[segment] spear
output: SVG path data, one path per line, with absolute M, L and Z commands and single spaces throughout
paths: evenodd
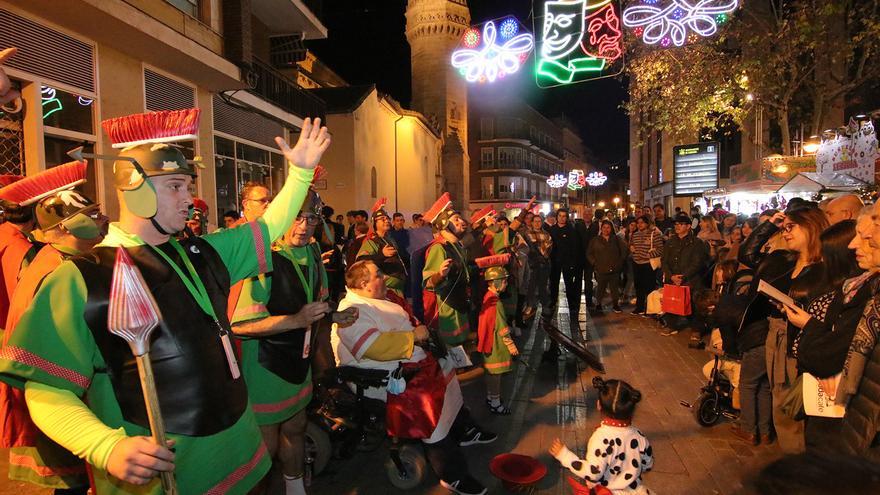
M 125 249 L 120 246 L 117 250 L 110 291 L 108 315 L 108 330 L 126 341 L 135 356 L 153 441 L 160 446 L 166 447 L 166 432 L 161 414 L 149 352 L 150 346 L 150 336 L 161 320 L 160 311 L 139 270 Z M 162 487 L 165 495 L 178 495 L 173 472 L 160 472 Z

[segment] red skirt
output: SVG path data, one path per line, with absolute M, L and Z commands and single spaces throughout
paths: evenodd
M 406 388 L 402 394 L 396 395 L 388 393 L 387 397 L 386 418 L 386 427 L 388 435 L 400 438 L 421 439 L 431 437 L 440 420 L 446 389 L 446 382 L 442 369 L 436 359 L 429 355 L 417 363 L 402 363 L 405 373 L 413 369 L 418 370 L 411 379 L 407 381 Z

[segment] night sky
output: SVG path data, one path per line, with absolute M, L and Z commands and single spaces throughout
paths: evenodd
M 308 46 L 327 64 L 351 84 L 376 84 L 379 90 L 389 94 L 407 107 L 411 99 L 410 76 L 410 51 L 404 33 L 406 0 L 331 0 L 324 2 L 323 20 L 329 31 L 329 39 L 309 42 Z M 517 75 L 494 83 L 497 90 L 514 91 L 548 117 L 566 116 L 578 127 L 583 141 L 599 159 L 597 166 L 602 169 L 628 159 L 628 118 L 620 107 L 626 98 L 626 86 L 622 79 L 611 78 L 549 89 L 539 89 L 534 82 L 534 55 Z M 468 0 L 473 24 L 513 14 L 532 31 L 531 0 Z

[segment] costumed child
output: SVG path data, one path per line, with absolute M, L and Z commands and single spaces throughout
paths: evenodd
M 597 407 L 602 415 L 601 423 L 592 434 L 587 446 L 587 456 L 582 460 L 556 439 L 548 451 L 563 465 L 570 470 L 579 480 L 568 478 L 576 494 L 594 493 L 598 495 L 619 494 L 645 495 L 653 493 L 642 484 L 641 474 L 653 468 L 652 448 L 646 437 L 631 423 L 636 405 L 641 399 L 641 393 L 626 382 L 614 379 L 606 381 L 599 377 L 595 377 L 592 384 L 598 391 Z
M 511 411 L 501 401 L 501 376 L 511 371 L 513 358 L 519 353 L 511 336 L 505 309 L 500 296 L 507 287 L 508 271 L 503 267 L 509 263 L 510 254 L 482 257 L 475 260 L 478 267 L 484 270 L 483 276 L 489 287 L 484 296 L 479 317 L 478 334 L 478 351 L 484 354 L 485 362 L 487 395 L 486 402 L 491 413 L 499 415 L 509 415 Z

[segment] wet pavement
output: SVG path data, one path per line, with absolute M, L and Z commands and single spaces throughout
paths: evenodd
M 680 401 L 694 401 L 704 381 L 700 368 L 712 358 L 707 352 L 687 348 L 687 333 L 666 337 L 660 335 L 662 328 L 654 319 L 624 314 L 587 315 L 581 311 L 578 327 L 571 327 L 564 297 L 561 293 L 558 328 L 573 337 L 588 340 L 588 346 L 603 359 L 607 372 L 603 377 L 624 379 L 642 391 L 643 399 L 637 410 L 634 422 L 654 445 L 655 468 L 644 476 L 645 485 L 660 494 L 733 494 L 741 489 L 743 480 L 780 455 L 776 447 L 753 447 L 735 439 L 725 423 L 705 429 L 696 423 L 691 410 L 680 405 Z M 511 416 L 492 416 L 484 405 L 485 389 L 480 372 L 463 376 L 462 389 L 476 422 L 500 436 L 493 444 L 465 448 L 471 472 L 488 487 L 491 494 L 508 493 L 488 470 L 489 461 L 498 453 L 513 452 L 535 456 L 548 467 L 548 474 L 536 487 L 534 493 L 559 495 L 571 493 L 563 471 L 546 450 L 557 436 L 573 450 L 582 454 L 590 435 L 600 419 L 595 406 L 596 395 L 590 384 L 595 373 L 569 355 L 552 362 L 541 362 L 543 351 L 550 343 L 536 322 L 516 339 L 523 359 L 529 365 L 518 364 L 513 372 L 504 376 L 504 398 L 512 410 Z M 392 487 L 385 476 L 386 449 L 381 448 L 374 452 L 357 454 L 349 459 L 331 460 L 327 469 L 314 480 L 310 493 L 314 495 L 447 494 L 432 474 L 419 488 L 405 492 Z M 1 480 L 0 495 L 26 495 L 52 493 L 20 483 Z M 6 450 L 0 452 L 0 472 L 6 472 Z

